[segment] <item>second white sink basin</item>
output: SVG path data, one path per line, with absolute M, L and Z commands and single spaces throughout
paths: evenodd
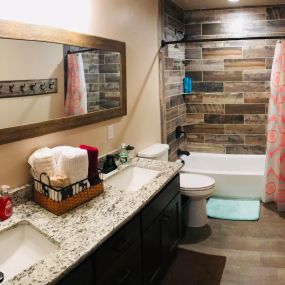
M 4 281 L 6 281 L 22 271 L 26 269 L 37 262 L 42 259 L 50 253 L 59 248 L 57 244 L 52 242 L 44 235 L 38 231 L 30 224 L 26 222 L 16 224 L 16 225 L 0 233 L 0 270 L 4 275 Z
M 123 190 L 130 191 L 136 191 L 138 190 L 146 184 L 148 183 L 160 173 L 160 171 L 152 170 L 134 166 L 125 169 L 113 176 L 106 180 L 106 184 L 116 187 Z

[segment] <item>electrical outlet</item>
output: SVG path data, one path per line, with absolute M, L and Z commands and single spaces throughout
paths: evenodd
M 114 137 L 114 125 L 111 125 L 107 127 L 107 138 L 109 139 L 113 139 Z

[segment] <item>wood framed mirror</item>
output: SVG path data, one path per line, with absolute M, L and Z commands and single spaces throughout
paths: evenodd
M 42 44 L 53 46 L 53 51 L 57 51 L 59 62 L 52 66 L 51 60 L 47 60 L 51 66 L 52 72 L 34 75 L 31 71 L 29 74 L 13 76 L 14 72 L 10 67 L 14 65 L 18 70 L 24 69 L 27 73 L 27 66 L 33 66 L 33 71 L 37 70 L 37 65 L 43 65 L 42 60 L 49 58 L 41 52 L 47 48 L 40 46 L 40 52 L 31 52 L 34 56 L 38 53 L 40 58 L 28 61 L 23 67 L 17 68 L 16 56 L 11 57 L 8 61 L 8 66 L 0 75 L 0 88 L 2 88 L 1 82 L 9 88 L 11 96 L 1 96 L 2 89 L 0 89 L 0 110 L 2 119 L 0 125 L 0 144 L 21 140 L 78 127 L 126 115 L 127 111 L 126 76 L 126 47 L 124 42 L 53 28 L 4 20 L 0 20 L 0 49 L 2 44 L 11 52 L 14 48 L 10 47 L 11 41 L 17 42 L 21 52 L 15 48 L 16 55 L 20 54 L 28 60 L 28 51 L 32 50 L 29 45 L 38 46 Z M 75 53 L 84 54 L 84 72 L 89 81 L 86 88 L 90 91 L 90 99 L 87 113 L 68 116 L 63 111 L 66 98 L 67 78 L 66 63 L 67 55 Z M 38 88 L 45 89 L 46 85 L 55 82 L 59 85 L 53 93 L 45 96 L 34 92 L 36 96 L 17 96 L 22 93 L 28 95 L 27 90 L 34 91 L 32 85 L 20 84 L 21 79 L 24 83 L 41 79 L 44 75 L 46 80 L 56 80 L 54 81 L 43 81 Z M 40 117 L 34 114 L 35 108 L 41 115 L 45 114 L 56 113 L 55 117 Z M 22 120 L 29 113 L 33 119 Z M 6 85 L 13 80 L 15 80 L 15 84 Z M 96 65 L 89 61 L 95 59 Z M 20 119 L 14 117 L 18 112 Z M 5 118 L 5 109 L 9 114 Z M 59 109 L 57 113 L 52 111 Z M 92 81 L 96 78 L 96 82 Z

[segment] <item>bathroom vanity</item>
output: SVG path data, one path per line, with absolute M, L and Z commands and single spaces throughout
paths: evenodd
M 156 171 L 157 175 L 149 182 L 136 191 L 127 191 L 108 184 L 112 177 L 105 179 L 105 192 L 91 201 L 64 215 L 58 217 L 41 208 L 31 201 L 16 207 L 13 215 L 7 222 L 0 224 L 0 233 L 23 221 L 30 224 L 47 237 L 51 241 L 57 244 L 58 248 L 41 260 L 15 276 L 4 284 L 14 285 L 23 284 L 54 284 L 63 285 L 82 284 L 86 285 L 93 284 L 157 284 L 157 281 L 173 256 L 181 230 L 181 202 L 179 190 L 179 171 L 183 165 L 179 162 L 175 163 L 136 158 L 126 168 L 136 167 Z M 122 169 L 114 171 L 113 176 L 119 175 Z
M 180 235 L 181 227 L 181 202 L 179 190 L 179 175 L 176 175 L 161 191 L 155 198 L 151 201 L 136 215 L 125 225 L 115 233 L 89 257 L 85 260 L 62 280 L 57 283 L 58 285 L 85 284 L 109 285 L 118 284 L 156 284 L 163 270 L 168 264 L 173 256 Z

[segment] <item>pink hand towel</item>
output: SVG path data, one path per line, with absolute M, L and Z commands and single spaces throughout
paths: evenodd
M 67 89 L 65 103 L 64 111 L 66 116 L 71 116 L 76 115 L 87 114 L 87 91 L 84 70 L 82 55 L 78 53 L 79 54 L 68 54 L 67 60 L 68 64 L 67 81 Z

